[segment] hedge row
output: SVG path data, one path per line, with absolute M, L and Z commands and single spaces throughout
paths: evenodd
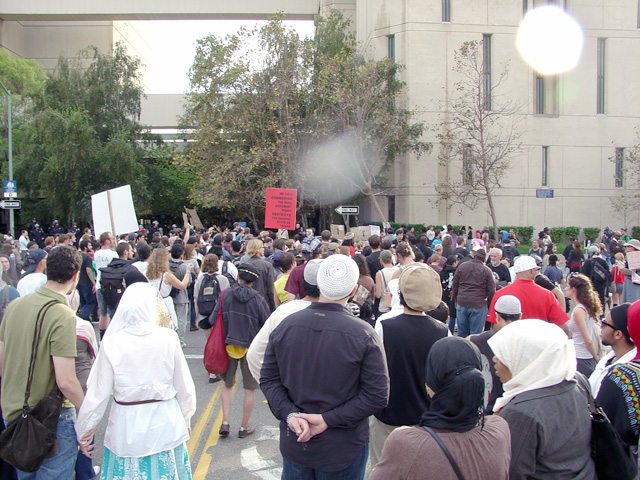
M 575 238 L 579 237 L 581 231 L 583 232 L 586 239 L 593 243 L 600 237 L 601 229 L 597 227 L 585 227 L 570 226 L 566 227 L 551 227 L 551 236 L 553 243 L 557 244 L 570 242 Z M 516 233 L 520 241 L 524 244 L 530 244 L 534 236 L 535 227 L 531 226 L 500 226 L 498 229 L 508 231 L 513 229 Z M 404 224 L 391 221 L 390 225 L 395 230 L 399 229 L 403 224 L 408 228 L 414 227 L 415 231 L 419 233 L 421 229 L 426 224 Z M 640 226 L 633 226 L 630 233 L 632 238 L 640 239 Z M 382 227 L 382 222 L 364 222 L 363 225 L 376 225 Z M 453 225 L 454 232 L 458 232 L 464 225 Z M 434 230 L 440 230 L 442 225 L 434 225 Z M 493 227 L 489 226 L 489 230 L 493 231 Z

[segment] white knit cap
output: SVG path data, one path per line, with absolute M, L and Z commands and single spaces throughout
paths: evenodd
M 359 276 L 359 270 L 357 264 L 350 257 L 343 255 L 331 255 L 322 262 L 318 271 L 317 280 L 317 285 L 322 296 L 330 300 L 340 300 L 349 296 L 357 284 Z

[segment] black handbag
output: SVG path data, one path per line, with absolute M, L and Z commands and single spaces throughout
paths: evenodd
M 53 300 L 44 305 L 39 312 L 37 317 L 24 402 L 23 409 L 20 415 L 9 423 L 6 428 L 0 435 L 0 457 L 20 471 L 31 473 L 39 469 L 45 459 L 54 455 L 57 450 L 57 439 L 56 435 L 58 422 L 61 410 L 63 397 L 55 381 L 51 392 L 41 399 L 31 410 L 28 404 L 37 354 L 36 348 L 40 338 L 44 316 L 51 306 L 60 302 Z
M 601 407 L 597 406 L 591 394 L 589 383 L 585 376 L 577 372 L 576 379 L 579 387 L 586 396 L 591 419 L 592 430 L 591 439 L 592 457 L 594 461 L 598 479 L 634 480 L 636 473 L 636 466 L 627 451 L 624 443 L 620 438 L 610 421 Z

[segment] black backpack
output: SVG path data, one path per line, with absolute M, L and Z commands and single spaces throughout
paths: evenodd
M 176 261 L 170 258 L 169 263 L 169 268 L 171 272 L 179 281 L 183 281 L 183 277 L 180 271 L 180 267 L 183 262 L 181 261 Z M 170 293 L 170 297 L 175 298 L 179 294 L 180 290 L 172 286 Z
M 609 276 L 609 272 L 595 259 L 592 259 L 591 280 L 595 283 L 602 284 L 606 283 Z
M 221 274 L 227 278 L 229 282 L 229 285 L 232 285 L 236 283 L 236 281 L 232 274 L 229 272 L 228 267 L 228 262 L 230 261 L 224 261 L 222 267 Z
M 103 297 L 108 306 L 113 309 L 117 308 L 124 291 L 123 276 L 131 267 L 131 265 L 127 263 L 119 263 L 112 265 L 113 261 L 108 265 L 100 269 L 101 275 L 100 280 L 100 284 Z
M 216 274 L 206 274 L 203 279 L 198 294 L 197 306 L 199 315 L 209 316 L 213 312 L 220 298 L 221 290 Z

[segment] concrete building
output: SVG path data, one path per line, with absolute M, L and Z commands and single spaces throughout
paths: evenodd
M 635 128 L 640 124 L 640 1 L 634 0 L 266 0 L 217 5 L 212 13 L 209 1 L 193 0 L 143 2 L 139 0 L 114 0 L 107 2 L 28 0 L 1 0 L 0 7 L 0 46 L 21 57 L 34 58 L 46 68 L 52 68 L 60 54 L 72 54 L 90 43 L 108 51 L 119 39 L 145 62 L 149 52 L 145 22 L 155 19 L 264 18 L 281 9 L 291 18 L 310 18 L 331 8 L 339 8 L 352 20 L 359 42 L 376 58 L 391 56 L 407 68 L 401 73 L 408 86 L 402 102 L 419 113 L 417 119 L 436 126 L 449 114 L 448 102 L 454 97 L 456 77 L 452 72 L 454 52 L 466 41 L 487 39 L 491 44 L 488 64 L 495 73 L 508 61 L 511 73 L 498 93 L 521 103 L 522 147 L 495 198 L 499 224 L 505 225 L 563 226 L 621 226 L 622 219 L 611 208 L 609 198 L 639 188 L 620 175 L 627 149 L 640 142 Z M 484 206 L 458 214 L 458 208 L 439 204 L 435 185 L 447 176 L 463 175 L 458 165 L 438 166 L 439 147 L 434 133 L 429 131 L 424 138 L 434 143 L 434 152 L 418 160 L 410 156 L 397 159 L 391 171 L 389 185 L 378 197 L 390 220 L 413 223 L 484 225 L 491 222 Z M 541 77 L 520 58 L 515 46 L 516 31 L 525 13 L 530 9 L 552 2 L 566 9 L 583 26 L 585 38 L 582 56 L 576 69 L 558 76 Z M 143 106 L 143 122 L 170 132 L 180 112 L 181 97 L 150 96 Z M 360 220 L 379 220 L 363 199 Z M 637 211 L 629 220 L 629 225 L 640 224 Z M 553 192 L 553 198 L 536 198 L 536 193 L 547 195 Z
M 609 198 L 639 188 L 618 176 L 627 150 L 640 142 L 636 130 L 640 123 L 640 2 L 636 0 L 472 0 L 326 0 L 322 5 L 344 9 L 346 15 L 354 18 L 358 41 L 376 58 L 392 56 L 407 68 L 401 75 L 407 83 L 406 105 L 419 111 L 418 119 L 436 126 L 450 113 L 448 103 L 454 95 L 453 54 L 465 41 L 489 39 L 491 48 L 489 61 L 492 71 L 498 72 L 502 64 L 509 62 L 510 74 L 498 93 L 521 103 L 522 148 L 496 196 L 497 217 L 500 225 L 533 225 L 537 227 L 570 225 L 599 227 L 621 225 L 622 220 L 611 208 Z M 433 153 L 418 160 L 410 156 L 396 160 L 387 192 L 387 216 L 399 222 L 471 225 L 475 227 L 491 223 L 486 206 L 481 205 L 473 211 L 436 205 L 438 195 L 434 187 L 448 175 L 462 175 L 459 166 L 438 167 L 439 147 L 434 133 L 427 133 L 434 146 Z M 575 70 L 551 77 L 540 77 L 521 58 L 514 45 L 518 26 L 527 10 L 552 2 L 565 8 L 582 26 L 585 36 L 582 56 Z M 376 220 L 374 211 L 363 204 L 363 218 Z M 537 189 L 553 191 L 553 198 L 536 198 Z M 631 225 L 639 225 L 637 211 L 626 220 Z

